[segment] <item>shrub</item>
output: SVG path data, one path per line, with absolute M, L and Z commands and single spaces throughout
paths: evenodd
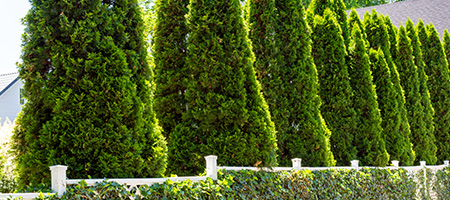
M 392 59 L 391 53 L 390 36 L 387 31 L 386 24 L 383 17 L 379 15 L 376 11 L 372 11 L 372 14 L 366 13 L 364 17 L 363 23 L 365 27 L 367 38 L 372 49 L 376 50 L 380 49 L 383 53 L 390 73 L 389 73 L 394 89 L 395 99 L 390 99 L 397 102 L 399 117 L 394 118 L 393 125 L 390 125 L 396 128 L 392 130 L 391 134 L 395 134 L 399 137 L 391 136 L 386 131 L 385 136 L 387 142 L 389 137 L 394 137 L 391 141 L 395 138 L 399 138 L 403 137 L 404 141 L 397 141 L 400 143 L 394 143 L 386 142 L 388 146 L 387 147 L 388 153 L 392 156 L 391 159 L 397 159 L 405 165 L 412 165 L 415 159 L 415 155 L 410 141 L 411 133 L 407 112 L 405 105 L 405 98 L 403 89 L 400 83 L 399 72 L 398 74 L 397 68 Z M 374 80 L 381 80 L 386 77 L 376 77 L 383 74 L 373 73 Z M 379 93 L 378 95 L 380 98 L 383 94 Z M 387 107 L 380 106 L 381 110 L 382 109 Z M 384 103 L 387 101 L 379 101 Z M 393 146 L 394 144 L 398 144 L 397 146 Z M 381 112 L 386 112 L 382 110 Z M 382 127 L 387 127 L 388 125 Z M 377 89 L 378 91 L 378 84 Z
M 426 33 L 424 28 L 420 28 L 423 43 L 422 48 L 423 56 L 425 63 L 425 71 L 429 78 L 427 84 L 430 90 L 431 101 L 435 110 L 436 115 L 434 116 L 435 130 L 434 134 L 436 138 L 437 151 L 436 156 L 439 161 L 450 159 L 450 146 L 449 148 L 450 136 L 449 134 L 450 130 L 450 74 L 445 54 L 438 34 L 434 27 L 431 25 L 427 27 Z M 420 26 L 423 27 L 423 22 L 419 22 Z
M 13 124 L 7 119 L 2 125 L 0 122 L 0 193 L 8 193 L 13 192 L 16 188 L 15 176 L 13 172 L 15 165 L 13 161 L 13 156 L 9 153 L 11 146 L 11 138 L 13 131 Z
M 293 0 L 293 1 L 276 2 L 273 6 L 277 8 L 276 29 L 276 35 L 273 30 L 269 30 L 270 25 L 269 20 L 263 22 L 261 16 L 271 17 L 270 13 L 261 14 L 261 9 L 268 13 L 270 9 L 263 9 L 263 6 L 268 6 L 272 3 L 260 1 L 250 1 L 249 20 L 250 30 L 250 38 L 253 42 L 253 51 L 256 57 L 255 70 L 262 86 L 264 95 L 268 103 L 277 132 L 279 152 L 279 163 L 284 166 L 289 165 L 292 158 L 303 158 L 305 166 L 332 166 L 335 162 L 330 147 L 329 138 L 331 134 L 322 118 L 319 108 L 321 102 L 318 93 L 318 87 L 317 72 L 311 57 L 311 42 L 308 27 L 304 18 L 305 14 L 304 9 L 298 6 L 301 2 Z M 273 50 L 272 39 L 266 38 L 274 38 L 276 50 Z
M 186 40 L 188 32 L 185 16 L 188 12 L 187 6 L 190 2 L 187 0 L 159 0 L 155 2 L 156 17 L 154 31 L 152 38 L 152 52 L 155 68 L 155 82 L 156 86 L 154 104 L 155 112 L 163 131 L 165 137 L 170 140 L 169 136 L 177 124 L 181 122 L 181 117 L 185 110 L 186 103 L 184 97 L 187 75 L 186 68 L 187 42 Z
M 74 2 L 60 1 L 33 1 L 31 10 L 25 18 L 26 31 L 24 35 L 23 62 L 19 67 L 20 75 L 24 82 L 25 95 L 27 102 L 18 118 L 13 138 L 13 147 L 17 163 L 18 180 L 21 188 L 29 184 L 36 185 L 43 182 L 48 183 L 50 179 L 48 167 L 52 165 L 61 164 L 70 166 L 68 176 L 72 178 L 101 177 L 137 177 L 160 176 L 165 170 L 166 147 L 152 110 L 150 89 L 151 73 L 147 63 L 147 50 L 138 1 L 106 1 L 95 0 Z
M 443 39 L 443 44 L 442 44 L 444 49 L 445 55 L 448 62 L 450 59 L 450 35 L 447 29 L 445 29 Z
M 357 128 L 357 116 L 352 104 L 353 93 L 350 84 L 348 69 L 345 61 L 346 51 L 343 39 L 341 35 L 341 31 L 332 11 L 327 9 L 323 16 L 315 15 L 312 29 L 314 34 L 312 36 L 312 54 L 314 62 L 317 68 L 319 80 L 319 95 L 323 102 L 321 109 L 322 114 L 332 133 L 331 138 L 331 149 L 338 165 L 349 165 L 351 160 L 356 159 L 356 149 L 353 144 Z
M 174 173 L 183 174 L 194 174 L 202 171 L 205 161 L 203 155 L 213 154 L 221 157 L 220 165 L 247 166 L 273 166 L 277 164 L 276 157 L 277 146 L 274 125 L 270 118 L 268 107 L 261 93 L 252 64 L 254 59 L 241 14 L 242 12 L 239 0 L 223 1 L 209 1 L 191 0 L 188 18 L 188 25 L 190 29 L 188 40 L 189 53 L 187 59 L 189 79 L 185 96 L 187 104 L 187 111 L 183 114 L 182 123 L 178 124 L 170 136 L 169 145 L 170 165 Z
M 400 26 L 397 39 L 397 50 L 396 63 L 400 77 L 401 83 L 405 92 L 406 107 L 408 111 L 408 120 L 410 123 L 412 136 L 411 140 L 414 145 L 414 150 L 416 154 L 416 164 L 420 161 L 426 161 L 431 164 L 436 163 L 436 150 L 435 139 L 432 130 L 427 129 L 425 118 L 425 114 L 427 114 L 422 103 L 422 96 L 420 92 L 420 81 L 418 75 L 418 69 L 414 62 L 413 50 L 411 46 L 411 41 L 406 32 L 406 28 L 404 26 Z
M 383 130 L 381 126 L 382 121 L 380 111 L 379 111 L 375 88 L 373 84 L 370 67 L 370 61 L 367 53 L 365 41 L 360 30 L 359 26 L 355 24 L 353 27 L 351 35 L 351 42 L 349 48 L 349 69 L 350 85 L 352 86 L 354 93 L 353 106 L 357 114 L 358 118 L 357 124 L 358 130 L 355 135 L 354 144 L 357 150 L 357 158 L 361 163 L 362 165 L 375 166 L 386 166 L 389 160 L 389 156 L 386 150 L 385 142 L 381 134 Z
M 439 199 L 449 199 L 450 197 L 450 168 L 448 167 L 437 171 L 435 176 L 436 176 L 433 186 L 433 190 L 436 192 L 438 200 Z

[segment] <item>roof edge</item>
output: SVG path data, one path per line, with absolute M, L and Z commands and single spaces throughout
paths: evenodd
M 19 77 L 18 77 L 15 79 L 9 84 L 1 91 L 0 92 L 0 96 L 2 96 L 5 92 L 6 94 L 6 91 L 14 85 L 19 79 Z

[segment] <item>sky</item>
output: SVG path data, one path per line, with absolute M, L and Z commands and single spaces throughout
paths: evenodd
M 1 4 L 0 9 L 0 68 L 0 74 L 2 74 L 19 71 L 18 70 L 15 62 L 20 62 L 21 48 L 21 37 L 24 31 L 24 27 L 21 23 L 21 18 L 23 18 L 31 7 L 31 5 L 28 0 L 0 0 Z

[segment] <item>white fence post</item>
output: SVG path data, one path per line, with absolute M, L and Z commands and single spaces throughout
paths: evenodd
M 424 173 L 424 195 L 428 194 L 427 193 L 427 176 L 426 165 L 426 161 L 420 161 L 420 166 L 423 167 Z
M 355 169 L 357 171 L 359 171 L 359 160 L 352 160 L 351 163 L 351 167 Z
M 292 168 L 295 170 L 300 170 L 301 168 L 301 159 L 299 158 L 296 158 L 292 159 Z
M 61 197 L 64 193 L 66 190 L 66 181 L 67 175 L 66 177 L 67 166 L 61 165 L 56 165 L 54 166 L 50 166 L 51 174 L 51 185 L 53 192 L 58 194 L 59 197 Z
M 210 155 L 205 157 L 206 161 L 206 174 L 207 172 L 206 176 L 212 178 L 213 180 L 217 180 L 217 171 L 218 173 L 217 166 L 217 156 L 213 155 Z
M 449 167 L 449 160 L 444 160 L 444 166 Z
M 399 168 L 399 161 L 395 160 L 392 161 L 393 166 L 397 169 Z

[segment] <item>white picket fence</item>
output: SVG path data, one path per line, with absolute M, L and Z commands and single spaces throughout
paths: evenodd
M 292 167 L 279 167 L 269 168 L 245 167 L 217 166 L 217 156 L 213 155 L 205 156 L 206 162 L 206 176 L 192 176 L 180 177 L 158 178 L 136 178 L 132 179 L 122 178 L 117 178 L 107 179 L 108 181 L 115 182 L 122 185 L 126 184 L 129 189 L 143 185 L 151 185 L 157 183 L 163 183 L 169 180 L 174 181 L 182 181 L 189 180 L 193 182 L 199 182 L 205 180 L 209 177 L 214 180 L 217 180 L 218 169 L 239 171 L 240 170 L 246 170 L 261 171 L 259 170 L 276 171 L 303 170 L 310 170 L 312 171 L 334 169 L 353 169 L 358 170 L 361 168 L 395 169 L 400 168 L 399 161 L 392 161 L 393 166 L 385 167 L 374 167 L 368 166 L 360 167 L 358 159 L 351 161 L 351 166 L 335 167 L 301 167 L 301 159 L 297 158 L 292 159 Z M 105 180 L 106 179 L 67 179 L 67 166 L 60 165 L 50 166 L 51 174 L 51 186 L 53 193 L 46 193 L 45 196 L 54 195 L 62 196 L 66 190 L 67 185 L 72 185 L 77 184 L 81 181 L 84 180 L 88 186 L 92 186 Z M 435 171 L 449 166 L 449 161 L 445 160 L 443 165 L 426 165 L 426 161 L 421 161 L 421 166 L 402 166 L 401 168 L 406 169 L 410 175 L 426 168 Z M 15 198 L 21 197 L 25 200 L 39 197 L 40 193 L 0 193 L 0 199 Z M 422 188 L 425 190 L 430 190 L 430 188 Z M 139 190 L 136 191 L 138 194 Z M 426 173 L 424 175 L 426 178 Z

